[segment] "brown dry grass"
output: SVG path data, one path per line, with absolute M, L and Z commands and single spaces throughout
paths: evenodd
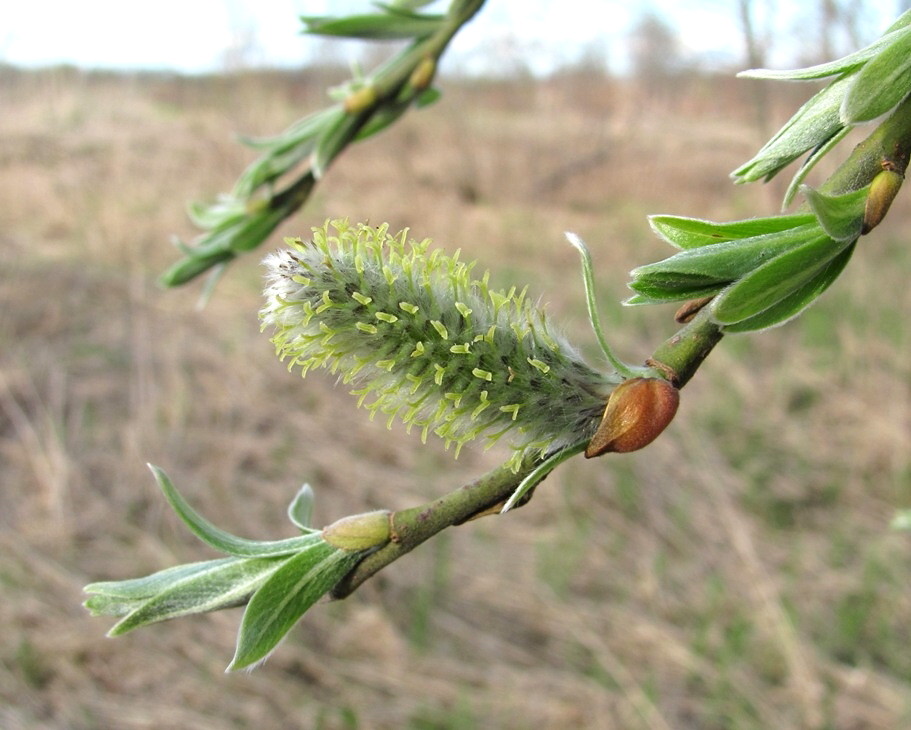
M 153 278 L 171 260 L 170 233 L 191 234 L 182 212 L 183 202 L 225 190 L 249 158 L 232 140 L 233 132 L 269 133 L 320 104 L 321 83 L 257 75 L 197 81 L 96 77 L 59 72 L 2 76 L 0 133 L 0 617 L 0 726 L 6 728 L 742 728 L 897 728 L 911 721 L 911 539 L 886 529 L 895 507 L 911 504 L 908 290 L 907 205 L 900 203 L 831 292 L 800 321 L 766 334 L 724 341 L 686 392 L 673 428 L 644 453 L 564 465 L 525 509 L 450 531 L 385 571 L 347 601 L 315 607 L 270 661 L 252 674 L 224 675 L 240 615 L 235 611 L 155 626 L 114 641 L 102 638 L 108 624 L 81 609 L 81 587 L 89 581 L 129 577 L 209 555 L 165 508 L 143 463 L 156 462 L 209 518 L 230 530 L 255 537 L 287 535 L 284 507 L 301 480 L 316 486 L 318 522 L 375 507 L 409 507 L 496 466 L 503 453 L 466 451 L 456 463 L 443 449 L 367 421 L 329 377 L 288 374 L 257 327 L 260 275 L 254 255 L 236 264 L 206 310 L 194 311 L 197 288 L 160 292 Z M 668 253 L 646 230 L 645 213 L 666 212 L 720 218 L 772 212 L 777 191 L 729 186 L 725 176 L 758 144 L 743 86 L 695 79 L 674 97 L 648 101 L 619 85 L 570 77 L 551 83 L 451 85 L 442 103 L 346 154 L 305 213 L 282 232 L 297 235 L 330 215 L 389 222 L 483 261 L 502 285 L 529 282 L 577 342 L 589 342 L 575 255 L 561 239 L 563 229 L 577 230 L 594 249 L 604 306 L 621 298 L 627 269 Z M 605 311 L 620 351 L 641 357 L 672 330 L 668 311 Z

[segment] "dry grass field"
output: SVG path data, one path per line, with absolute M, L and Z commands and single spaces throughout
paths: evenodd
M 323 104 L 326 79 L 257 74 L 201 79 L 102 76 L 66 71 L 22 74 L 6 69 L 0 76 L 0 692 L 0 728 L 118 728 L 392 730 L 499 728 L 890 729 L 911 726 L 911 535 L 888 529 L 896 508 L 911 506 L 911 246 L 911 209 L 902 195 L 886 223 L 863 242 L 845 274 L 805 317 L 769 333 L 725 339 L 683 394 L 682 410 L 664 436 L 643 452 L 564 464 L 520 511 L 454 528 L 385 570 L 346 601 L 316 605 L 263 668 L 226 676 L 240 615 L 236 610 L 157 625 L 115 640 L 103 637 L 111 622 L 91 618 L 80 605 L 86 582 L 137 576 L 174 564 L 213 557 L 168 511 L 144 463 L 159 464 L 202 513 L 227 530 L 259 539 L 292 535 L 283 510 L 303 480 L 315 486 L 317 524 L 360 510 L 409 507 L 474 478 L 501 462 L 505 452 L 464 450 L 456 462 L 442 446 L 369 421 L 330 376 L 289 374 L 258 325 L 263 250 L 235 263 L 204 310 L 196 310 L 199 285 L 163 292 L 154 279 L 174 258 L 170 235 L 192 236 L 183 205 L 228 189 L 251 155 L 234 142 L 234 133 L 268 134 Z M 606 324 L 620 353 L 637 361 L 674 330 L 669 309 L 621 309 L 627 270 L 670 252 L 647 229 L 648 212 L 731 219 L 774 212 L 782 186 L 733 187 L 726 176 L 763 141 L 752 119 L 748 81 L 692 79 L 650 99 L 615 81 L 569 75 L 548 82 L 448 83 L 441 102 L 343 155 L 306 210 L 280 232 L 300 236 L 329 216 L 389 223 L 480 261 L 500 287 L 527 283 L 573 340 L 593 355 L 575 252 L 561 239 L 566 228 L 580 233 L 594 251 Z M 787 90 L 768 115 L 781 123 L 807 87 Z

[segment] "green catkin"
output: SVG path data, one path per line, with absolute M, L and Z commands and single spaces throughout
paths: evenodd
M 599 373 L 585 364 L 571 346 L 550 329 L 543 311 L 526 301 L 525 292 L 490 290 L 487 272 L 480 278 L 472 277 L 473 266 L 430 246 L 430 240 L 406 242 L 407 230 L 390 236 L 387 226 L 350 225 L 345 221 L 334 221 L 314 230 L 312 241 L 286 240 L 291 248 L 267 256 L 266 304 L 261 313 L 264 329 L 271 328 L 278 356 L 304 373 L 322 367 L 357 386 L 353 392 L 372 415 L 383 414 L 390 424 L 396 417 L 425 438 L 432 432 L 458 451 L 464 443 L 484 435 L 490 444 L 507 433 L 514 452 L 510 465 L 517 468 L 527 450 L 539 450 L 543 454 L 590 437 L 596 429 L 611 391 L 622 379 L 614 373 Z

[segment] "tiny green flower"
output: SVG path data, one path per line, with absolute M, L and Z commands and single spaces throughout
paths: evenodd
M 490 444 L 507 433 L 514 453 L 510 463 L 516 469 L 527 451 L 534 448 L 544 455 L 592 435 L 601 418 L 607 397 L 623 377 L 591 369 L 562 337 L 553 331 L 542 310 L 528 302 L 524 290 L 496 291 L 489 286 L 489 275 L 473 276 L 475 265 L 430 247 L 430 241 L 407 241 L 407 230 L 390 236 L 387 226 L 350 225 L 344 221 L 334 221 L 314 230 L 312 241 L 288 240 L 290 247 L 267 257 L 266 304 L 261 313 L 264 328 L 271 328 L 278 355 L 305 373 L 320 367 L 341 375 L 342 382 L 355 384 L 360 406 L 420 430 L 423 440 L 432 432 L 458 451 L 463 444 L 484 435 Z

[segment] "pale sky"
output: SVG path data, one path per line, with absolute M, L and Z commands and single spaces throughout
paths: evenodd
M 298 16 L 370 10 L 370 2 L 354 0 L 162 0 L 140 4 L 122 0 L 38 1 L 8 0 L 0 14 L 0 61 L 28 67 L 66 63 L 89 68 L 109 68 L 172 70 L 192 73 L 223 70 L 227 51 L 252 39 L 244 59 L 254 65 L 301 66 L 327 46 L 301 34 Z M 612 70 L 623 70 L 627 56 L 626 39 L 631 26 L 646 8 L 651 10 L 677 29 L 683 53 L 704 63 L 739 66 L 744 53 L 734 0 L 653 0 L 643 3 L 615 0 L 491 0 L 456 38 L 447 56 L 448 66 L 461 71 L 482 70 L 492 62 L 508 63 L 519 46 L 534 70 L 543 71 L 576 58 L 586 49 L 597 48 L 604 53 Z M 782 35 L 773 47 L 787 66 L 802 35 L 812 41 L 812 12 L 817 2 L 791 3 L 784 0 L 754 0 L 760 27 L 771 26 Z M 894 2 L 871 2 L 860 35 L 868 43 L 892 21 Z M 348 58 L 360 44 L 342 43 L 349 48 Z M 432 7 L 445 10 L 445 2 Z

